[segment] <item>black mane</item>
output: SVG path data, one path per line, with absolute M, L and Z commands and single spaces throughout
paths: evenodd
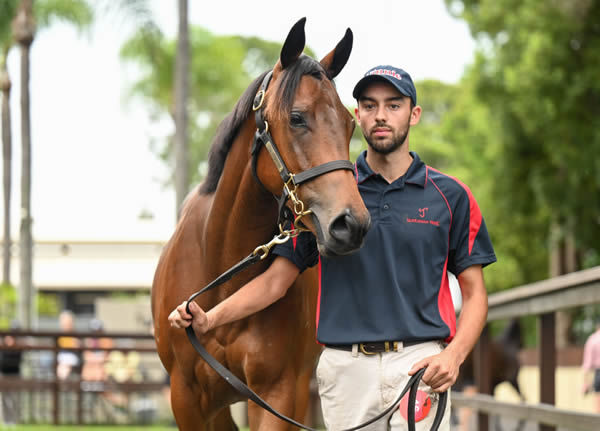
M 217 129 L 208 157 L 208 173 L 199 190 L 200 194 L 209 194 L 215 191 L 222 173 L 228 153 L 240 129 L 252 111 L 252 106 L 255 95 L 267 71 L 254 80 L 242 95 L 231 112 L 226 116 Z M 277 113 L 281 115 L 289 114 L 293 103 L 298 86 L 303 75 L 310 75 L 320 80 L 326 74 L 320 63 L 309 57 L 302 55 L 298 60 L 283 71 L 281 83 L 275 96 L 275 102 L 279 108 Z

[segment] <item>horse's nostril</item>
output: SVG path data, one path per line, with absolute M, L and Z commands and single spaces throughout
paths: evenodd
M 332 237 L 340 242 L 351 243 L 361 240 L 363 235 L 362 228 L 354 216 L 347 210 L 345 213 L 341 214 L 334 219 L 330 225 L 329 232 Z

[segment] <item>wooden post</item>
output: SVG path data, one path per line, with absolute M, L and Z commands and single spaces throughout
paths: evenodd
M 77 424 L 82 426 L 83 422 L 83 402 L 82 383 L 82 379 L 81 372 L 79 375 L 77 393 Z
M 539 351 L 540 359 L 540 403 L 555 405 L 555 381 L 556 359 L 556 338 L 555 313 L 549 312 L 540 315 L 539 319 L 540 325 L 540 347 Z M 539 431 L 555 431 L 555 427 L 540 424 Z
M 60 409 L 59 390 L 59 381 L 57 373 L 58 359 L 59 346 L 58 345 L 58 337 L 54 337 L 54 359 L 53 363 L 54 373 L 54 379 L 53 402 L 53 413 L 54 425 L 59 425 L 59 419 L 60 415 L 59 413 Z
M 474 358 L 474 371 L 477 388 L 479 393 L 486 394 L 491 394 L 491 390 L 490 349 L 490 341 L 488 325 L 485 325 L 478 342 L 475 347 Z M 489 418 L 487 414 L 479 412 L 478 415 L 478 429 L 481 431 L 488 431 L 489 427 Z

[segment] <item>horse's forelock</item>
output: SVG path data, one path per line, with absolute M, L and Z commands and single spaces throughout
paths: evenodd
M 319 62 L 303 54 L 296 62 L 285 69 L 283 74 L 273 102 L 271 106 L 277 106 L 276 113 L 284 117 L 290 113 L 301 78 L 305 75 L 309 75 L 319 79 L 328 78 L 326 72 Z

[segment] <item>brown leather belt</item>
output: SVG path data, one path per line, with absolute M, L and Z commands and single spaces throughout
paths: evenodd
M 398 351 L 402 349 L 402 347 L 406 347 L 422 343 L 427 341 L 422 340 L 420 341 L 410 341 L 406 342 L 392 341 L 372 342 L 358 343 L 358 349 L 362 354 L 370 355 L 387 352 Z M 336 345 L 334 344 L 325 344 L 326 347 L 340 350 L 349 351 L 353 351 L 353 344 Z

